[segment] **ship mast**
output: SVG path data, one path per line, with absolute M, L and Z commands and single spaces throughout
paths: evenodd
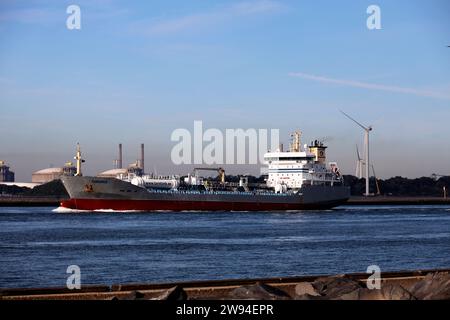
M 81 166 L 83 162 L 85 162 L 84 158 L 83 160 L 81 154 L 80 145 L 81 144 L 77 143 L 77 152 L 75 157 L 74 158 L 76 161 L 76 172 L 75 176 L 82 176 Z

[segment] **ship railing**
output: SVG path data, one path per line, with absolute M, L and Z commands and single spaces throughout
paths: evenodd
M 149 190 L 147 191 L 151 193 L 166 194 L 189 194 L 222 195 L 264 195 L 281 196 L 285 196 L 294 194 L 293 192 L 279 193 L 264 191 L 247 191 L 249 192 L 241 191 L 208 191 L 186 190 L 177 190 L 171 189 L 173 190 Z
M 334 183 L 338 183 L 342 182 L 342 177 L 336 176 L 336 174 L 327 172 L 328 173 L 317 173 L 311 174 L 311 180 L 313 184 L 316 182 L 321 182 L 330 183 L 332 186 Z

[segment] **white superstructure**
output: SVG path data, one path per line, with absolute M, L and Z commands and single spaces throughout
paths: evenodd
M 311 145 L 305 145 L 302 149 L 300 141 L 301 132 L 297 131 L 292 135 L 293 139 L 289 151 L 285 152 L 281 148 L 275 152 L 269 152 L 264 155 L 265 164 L 268 166 L 268 173 L 267 186 L 275 189 L 276 192 L 282 193 L 289 189 L 299 189 L 306 185 L 332 185 L 342 181 L 337 165 L 334 161 L 326 165 L 326 146 L 317 140 L 311 143 Z

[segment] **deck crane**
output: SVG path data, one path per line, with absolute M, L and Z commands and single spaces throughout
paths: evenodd
M 217 171 L 220 179 L 220 183 L 223 184 L 225 183 L 225 170 L 222 168 L 221 167 L 217 168 L 201 167 L 202 168 L 194 168 L 194 176 L 197 177 L 198 175 L 198 171 Z

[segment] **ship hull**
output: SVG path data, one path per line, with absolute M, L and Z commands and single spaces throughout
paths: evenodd
M 147 200 L 141 200 L 93 199 L 71 199 L 66 201 L 61 201 L 61 206 L 66 208 L 91 211 L 96 210 L 133 211 L 275 211 L 298 210 L 319 210 L 330 209 L 346 202 L 342 200 L 339 200 L 326 202 L 305 204 L 301 203 L 296 204 L 282 203 L 267 203 L 229 202 L 218 202 L 207 201 L 203 202 L 195 201 L 169 201 Z
M 171 191 L 149 191 L 145 189 L 117 179 L 111 178 L 79 177 L 62 177 L 62 181 L 70 196 L 69 200 L 61 202 L 61 207 L 80 210 L 155 211 L 269 211 L 329 209 L 345 203 L 349 197 L 349 191 L 347 187 L 339 186 L 311 186 L 301 189 L 298 194 L 280 194 L 256 192 L 193 192 Z

